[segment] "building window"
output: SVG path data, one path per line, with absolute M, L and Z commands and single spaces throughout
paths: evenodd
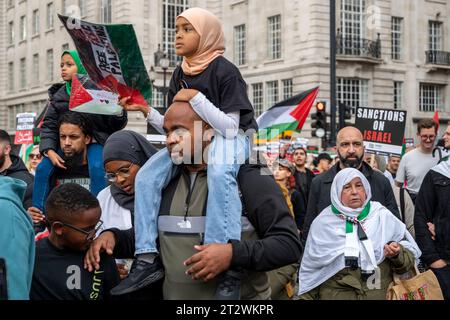
M 62 52 L 68 51 L 69 49 L 69 44 L 67 43 L 65 44 L 63 44 L 62 47 Z
M 423 112 L 427 112 L 442 111 L 443 109 L 443 86 L 439 85 L 431 84 L 420 84 L 420 101 L 419 110 Z
M 342 35 L 344 39 L 352 39 L 349 41 L 343 41 L 343 46 L 347 42 L 351 43 L 356 40 L 364 38 L 365 22 L 366 0 L 341 0 L 341 29 Z
M 86 1 L 84 0 L 79 0 L 78 2 L 80 17 L 82 18 L 86 16 Z
M 15 63 L 12 62 L 8 63 L 8 90 L 9 92 L 13 92 L 14 90 L 14 64 Z
M 441 51 L 442 49 L 442 23 L 437 21 L 429 21 L 429 50 L 432 51 Z
M 17 114 L 24 113 L 25 111 L 25 105 L 23 104 L 18 104 L 20 105 L 16 105 L 10 106 L 8 108 L 8 128 L 12 130 L 16 128 L 16 120 Z
M 15 6 L 14 5 L 14 0 L 8 0 L 8 4 L 7 2 L 8 8 Z
M 153 106 L 157 108 L 164 108 L 167 106 L 164 106 L 164 97 L 163 92 L 154 87 L 153 88 L 152 102 L 152 106 Z
M 278 102 L 279 94 L 278 81 L 271 81 L 266 83 L 266 109 L 268 109 L 272 107 Z
M 343 78 L 337 78 L 337 90 L 338 102 L 344 104 L 352 108 L 352 113 L 354 114 L 357 107 L 368 107 L 368 80 L 353 79 Z
M 263 109 L 264 105 L 263 104 L 263 84 L 261 83 L 254 83 L 256 84 L 252 84 L 253 98 L 253 105 L 255 112 L 255 116 L 258 117 L 263 113 Z
M 53 82 L 54 80 L 54 75 L 53 73 L 54 67 L 53 50 L 51 49 L 49 50 L 47 50 L 47 82 Z
M 102 23 L 111 23 L 112 21 L 112 5 L 111 0 L 101 0 L 101 19 Z
M 20 61 L 20 89 L 25 89 L 27 85 L 26 80 L 27 82 L 26 76 L 27 72 L 26 67 L 26 59 L 24 58 L 23 57 Z
M 46 26 L 47 30 L 50 29 L 54 28 L 54 13 L 55 15 L 54 8 L 54 4 L 52 3 L 48 3 L 47 6 L 47 13 Z
M 246 27 L 244 23 L 243 25 L 237 26 L 234 29 L 234 59 L 236 64 L 239 65 L 245 65 L 246 63 Z
M 394 109 L 400 109 L 402 108 L 403 100 L 403 82 L 394 81 Z
M 33 26 L 32 25 L 33 30 L 33 35 L 35 35 L 39 34 L 39 10 L 34 10 L 33 13 L 33 22 L 32 20 Z
M 12 21 L 10 21 L 8 25 L 8 43 L 9 45 L 13 45 L 14 43 L 14 22 Z
M 185 10 L 189 8 L 189 0 L 163 0 L 163 46 L 162 50 L 167 53 L 167 57 L 171 60 L 171 66 L 175 66 L 179 62 L 182 60 L 182 57 L 178 57 L 175 53 L 174 45 L 173 44 L 175 41 L 176 28 L 175 23 L 176 17 L 180 14 Z
M 39 77 L 40 79 L 39 70 L 39 54 L 34 54 L 33 57 L 33 77 L 32 82 L 34 86 L 39 85 Z
M 394 60 L 398 60 L 402 59 L 403 36 L 403 18 L 396 17 L 392 17 L 391 25 L 392 47 L 392 51 L 391 58 Z
M 286 80 L 282 80 L 283 88 L 283 100 L 285 100 L 290 99 L 293 95 L 293 80 L 291 79 L 284 79 Z
M 26 16 L 22 16 L 20 19 L 20 41 L 26 40 L 27 33 Z
M 281 59 L 281 15 L 276 15 L 268 18 L 268 57 L 273 60 L 277 59 Z

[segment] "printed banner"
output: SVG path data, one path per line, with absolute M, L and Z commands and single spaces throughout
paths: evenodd
M 365 147 L 367 152 L 388 156 L 393 155 L 401 155 L 405 130 L 407 115 L 407 111 L 397 110 L 367 108 L 359 107 L 356 111 L 356 116 L 355 125 L 363 134 Z
M 15 140 L 14 144 L 19 145 L 30 144 L 34 144 L 34 139 L 33 134 L 35 118 L 36 118 L 36 113 L 21 113 L 17 115 L 17 123 L 16 127 Z
M 130 103 L 135 104 L 150 105 L 152 89 L 151 84 L 141 53 L 134 30 L 132 25 L 125 24 L 109 25 L 95 24 L 69 17 L 58 15 L 74 42 L 82 63 L 86 70 L 91 80 L 102 89 L 117 94 L 121 97 L 131 97 Z

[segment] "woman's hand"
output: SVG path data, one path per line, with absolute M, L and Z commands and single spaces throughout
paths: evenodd
M 44 220 L 44 216 L 41 210 L 38 209 L 33 207 L 29 207 L 27 211 L 28 213 L 31 217 L 34 224 L 37 224 L 43 221 Z
M 397 243 L 395 242 L 391 242 L 390 244 L 386 244 L 384 247 L 384 256 L 387 258 L 395 258 L 399 255 L 401 250 L 401 246 Z
M 146 119 L 151 111 L 151 108 L 149 108 L 143 105 L 135 104 L 130 104 L 129 101 L 132 98 L 130 97 L 126 97 L 124 98 L 120 98 L 119 103 L 120 106 L 125 110 L 129 112 L 134 111 L 142 112 Z
M 50 160 L 54 166 L 62 169 L 67 170 L 67 169 L 65 166 L 65 161 L 53 150 L 48 150 L 47 152 L 47 156 Z
M 129 271 L 124 264 L 117 264 L 117 267 L 119 275 L 121 280 L 125 279 L 128 276 L 129 272 Z

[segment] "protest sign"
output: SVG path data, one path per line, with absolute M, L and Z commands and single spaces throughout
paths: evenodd
M 14 144 L 18 145 L 29 144 L 33 144 L 34 140 L 33 135 L 34 126 L 34 122 L 36 117 L 36 113 L 21 113 L 16 115 L 17 121 L 15 139 Z
M 408 112 L 399 110 L 380 109 L 359 107 L 356 111 L 356 116 L 355 125 L 363 134 L 365 147 L 367 152 L 379 154 L 388 156 L 393 155 L 401 155 L 406 122 Z
M 117 94 L 121 97 L 131 97 L 129 103 L 134 104 L 149 105 L 151 101 L 151 83 L 145 67 L 137 39 L 132 25 L 124 24 L 109 25 L 95 24 L 69 17 L 58 15 L 73 40 L 83 65 L 92 81 L 102 89 Z

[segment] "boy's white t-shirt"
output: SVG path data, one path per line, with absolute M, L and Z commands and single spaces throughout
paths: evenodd
M 437 153 L 435 158 L 432 154 L 426 154 L 422 152 L 417 148 L 404 155 L 401 161 L 396 177 L 396 182 L 403 183 L 407 180 L 407 189 L 413 193 L 417 194 L 419 191 L 424 178 L 430 169 L 437 165 L 439 161 L 439 156 L 438 158 Z

